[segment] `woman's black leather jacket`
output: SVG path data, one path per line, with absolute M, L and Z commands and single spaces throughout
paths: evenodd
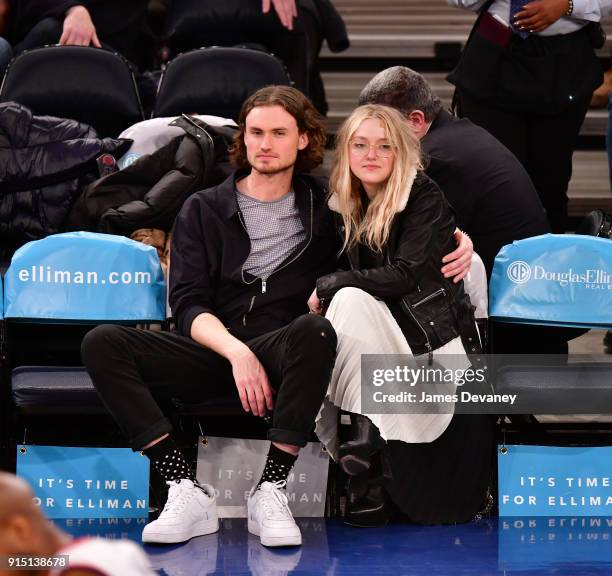
M 347 268 L 319 278 L 317 282 L 317 295 L 326 306 L 337 291 L 347 287 L 356 287 L 384 301 L 395 318 L 415 355 L 430 353 L 460 335 L 459 326 L 473 310 L 461 282 L 456 284 L 444 278 L 441 272 L 443 256 L 453 251 L 455 247 L 454 237 L 455 221 L 452 210 L 438 186 L 422 172 L 418 172 L 410 189 L 400 203 L 391 227 L 389 239 L 383 253 L 385 265 L 377 268 L 361 269 L 359 263 L 359 248 L 355 246 L 346 251 L 344 260 Z M 344 227 L 338 213 L 337 218 L 338 232 L 343 239 Z M 333 211 L 337 204 L 333 196 L 328 204 Z

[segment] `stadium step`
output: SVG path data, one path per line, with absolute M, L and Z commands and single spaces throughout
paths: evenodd
M 336 55 L 326 50 L 322 54 L 327 58 L 419 58 L 434 58 L 436 43 L 462 42 L 466 40 L 476 15 L 471 12 L 451 6 L 444 0 L 335 0 L 334 4 L 345 20 L 351 41 L 351 47 L 346 51 Z M 609 57 L 612 46 L 612 39 L 609 34 L 606 44 L 598 53 L 603 57 Z M 604 19 L 604 26 L 608 31 L 612 31 L 612 16 Z

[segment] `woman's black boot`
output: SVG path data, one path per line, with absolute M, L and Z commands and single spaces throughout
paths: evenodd
M 352 476 L 362 474 L 368 471 L 371 465 L 371 456 L 384 448 L 385 442 L 381 437 L 377 428 L 367 417 L 359 414 L 351 414 L 351 440 L 344 443 L 339 446 L 338 457 L 338 461 L 341 468 L 347 475 Z
M 384 478 L 380 471 L 381 465 L 375 464 L 370 471 L 361 476 L 354 476 L 349 479 L 346 510 L 344 520 L 346 524 L 358 527 L 381 527 L 387 524 L 392 514 L 392 505 L 383 485 Z M 375 460 L 380 456 L 376 455 Z

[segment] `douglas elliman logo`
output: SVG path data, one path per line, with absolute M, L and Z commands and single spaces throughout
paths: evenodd
M 583 284 L 586 288 L 593 289 L 607 289 L 612 290 L 612 274 L 603 269 L 588 269 L 579 273 L 570 268 L 563 272 L 546 270 L 542 265 L 537 265 L 531 266 L 524 261 L 514 261 L 509 266 L 507 270 L 508 277 L 514 284 L 524 284 L 532 279 L 536 280 L 551 281 L 559 284 L 560 286 L 565 287 L 569 284 Z
M 527 282 L 531 277 L 531 267 L 526 262 L 522 261 L 515 261 L 511 263 L 507 270 L 507 275 L 511 281 L 517 284 L 523 284 Z

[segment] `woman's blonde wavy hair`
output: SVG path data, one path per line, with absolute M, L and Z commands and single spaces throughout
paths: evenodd
M 361 242 L 380 254 L 388 240 L 391 223 L 402 202 L 407 197 L 416 170 L 422 170 L 421 152 L 419 140 L 412 134 L 403 116 L 395 109 L 382 105 L 368 104 L 356 108 L 343 124 L 339 131 L 336 141 L 335 159 L 330 178 L 330 193 L 336 196 L 339 211 L 345 225 L 343 251 Z M 394 161 L 391 173 L 382 189 L 364 210 L 361 182 L 351 171 L 349 160 L 350 156 L 350 140 L 363 121 L 370 118 L 379 119 L 383 126 L 386 136 L 394 150 Z

